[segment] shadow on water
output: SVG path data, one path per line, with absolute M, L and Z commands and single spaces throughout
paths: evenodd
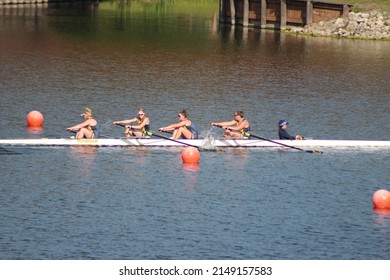
M 24 153 L 22 153 L 18 151 L 17 150 L 16 152 L 17 148 L 6 148 L 0 147 L 0 156 L 5 155 L 20 155 Z

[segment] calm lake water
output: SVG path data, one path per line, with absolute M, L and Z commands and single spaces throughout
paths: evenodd
M 111 125 L 112 121 L 135 116 L 140 106 L 147 110 L 154 129 L 177 121 L 176 113 L 185 107 L 203 135 L 211 134 L 218 138 L 223 132 L 208 125 L 213 121 L 231 120 L 235 110 L 244 110 L 254 133 L 276 140 L 278 119 L 288 119 L 291 132 L 317 139 L 353 139 L 390 140 L 390 42 L 303 37 L 281 34 L 276 31 L 225 26 L 218 23 L 218 1 L 184 1 L 180 4 L 132 2 L 128 5 L 105 1 L 98 5 L 78 3 L 20 8 L 0 7 L 0 138 L 70 137 L 65 128 L 81 122 L 79 115 L 85 107 L 90 107 L 101 124 L 104 136 L 121 137 L 123 130 Z M 223 153 L 203 152 L 198 166 L 182 165 L 180 148 L 52 148 L 0 147 L 0 259 L 390 259 L 390 215 L 372 210 L 372 194 L 379 189 L 390 189 L 390 149 L 323 149 L 323 156 L 303 153 L 290 149 L 229 150 Z M 43 131 L 27 130 L 25 116 L 32 110 L 39 110 L 45 117 Z

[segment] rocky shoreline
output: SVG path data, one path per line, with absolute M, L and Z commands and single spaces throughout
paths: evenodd
M 315 36 L 345 38 L 365 39 L 378 40 L 390 40 L 390 15 L 387 13 L 382 13 L 378 11 L 371 11 L 369 12 L 351 12 L 347 15 L 330 21 L 325 22 L 323 21 L 311 24 L 304 27 L 292 27 L 286 32 Z

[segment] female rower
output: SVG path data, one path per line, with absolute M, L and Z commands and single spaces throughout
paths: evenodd
M 84 138 L 91 139 L 95 138 L 99 138 L 99 127 L 97 122 L 92 116 L 92 110 L 89 108 L 85 108 L 83 113 L 81 115 L 85 121 L 77 125 L 70 127 L 67 128 L 68 131 L 77 131 L 76 136 L 77 139 Z
M 136 122 L 138 124 L 134 125 L 126 125 L 125 127 L 125 131 L 124 133 L 126 137 L 137 136 L 135 137 L 147 136 L 150 131 L 150 122 L 149 117 L 146 116 L 145 110 L 142 108 L 138 110 L 138 115 L 134 118 L 126 120 L 118 121 L 116 121 L 112 122 L 116 125 L 121 124 L 128 124 Z
M 173 139 L 177 139 L 181 138 L 188 139 L 198 139 L 198 132 L 195 126 L 192 121 L 187 118 L 187 114 L 186 110 L 182 110 L 177 116 L 179 118 L 179 122 L 174 124 L 159 128 L 159 131 L 173 131 Z
M 225 131 L 224 137 L 230 138 L 235 137 L 245 137 L 248 132 L 249 134 L 250 130 L 250 126 L 249 121 L 244 118 L 244 112 L 242 111 L 236 111 L 234 115 L 234 120 L 230 121 L 222 122 L 212 122 L 211 125 L 216 126 L 222 127 Z
M 305 139 L 301 136 L 299 135 L 294 136 L 290 135 L 287 129 L 288 122 L 284 120 L 280 120 L 279 123 L 279 128 L 278 132 L 279 136 L 279 139 L 284 140 L 301 140 Z

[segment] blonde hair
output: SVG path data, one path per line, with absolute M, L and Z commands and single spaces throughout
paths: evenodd
M 92 116 L 92 110 L 89 108 L 85 108 L 84 110 L 84 114 L 88 116 L 90 119 Z

